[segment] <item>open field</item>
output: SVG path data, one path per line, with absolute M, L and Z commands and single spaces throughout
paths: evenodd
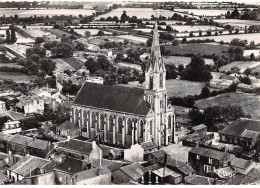
M 31 81 L 34 77 L 35 79 L 35 76 L 26 75 L 21 73 L 15 72 L 0 72 L 0 80 L 8 79 L 12 80 L 16 82 L 27 82 Z
M 249 56 L 253 53 L 255 57 L 259 56 L 260 54 L 260 49 L 255 49 L 251 50 L 244 50 L 244 52 L 243 56 Z
M 137 43 L 147 43 L 145 42 L 149 39 L 148 38 L 142 37 L 138 37 L 131 35 L 121 35 L 116 37 L 124 39 L 126 39 L 130 41 L 130 42 Z
M 189 95 L 196 95 L 200 94 L 202 89 L 205 85 L 204 83 L 200 82 L 194 82 L 183 80 L 175 79 L 171 79 L 173 80 L 166 80 L 166 83 L 167 93 L 169 97 L 175 96 L 176 97 L 183 97 Z
M 174 56 L 173 56 L 163 56 L 164 63 L 167 64 L 175 64 L 177 66 L 183 64 L 184 66 L 188 65 L 191 61 L 191 57 Z M 210 64 L 212 65 L 214 64 L 213 59 L 210 59 L 204 58 L 206 64 Z
M 222 30 L 224 29 L 220 27 L 210 26 L 200 25 L 196 26 L 198 25 L 193 26 L 185 25 L 171 25 L 172 28 L 175 29 L 180 32 L 186 32 L 197 31 L 202 30 L 200 31 L 215 30 Z
M 69 36 L 72 34 L 63 31 L 59 29 L 45 29 L 46 32 L 49 32 L 55 35 L 59 38 L 60 38 L 64 35 Z
M 20 28 L 21 30 L 29 35 L 33 38 L 39 37 L 43 37 L 43 35 L 45 32 L 39 29 L 26 29 Z
M 252 68 L 259 67 L 260 65 L 260 61 L 237 61 L 233 62 L 229 64 L 223 66 L 218 69 L 221 71 L 226 71 L 224 72 L 231 70 L 231 68 L 236 67 L 238 67 L 239 68 L 241 73 L 243 73 L 246 68 Z
M 207 108 L 208 107 L 220 106 L 224 107 L 228 105 L 236 105 L 241 107 L 244 112 L 245 113 L 254 117 L 260 118 L 260 109 L 259 96 L 258 96 L 254 94 L 244 93 L 239 93 L 235 92 L 233 93 L 227 93 L 205 99 L 199 100 L 195 102 L 195 104 L 198 108 L 203 109 Z
M 74 31 L 83 36 L 84 36 L 86 31 L 88 31 L 92 34 L 90 35 L 97 35 L 99 31 L 98 29 L 74 29 Z M 108 32 L 104 32 L 104 34 L 113 34 L 109 32 Z
M 229 25 L 241 28 L 241 27 L 244 28 L 246 27 L 244 26 L 248 26 L 248 27 L 252 25 L 259 25 L 260 22 L 258 21 L 252 20 L 248 20 L 232 19 L 215 19 L 214 22 L 217 22 L 225 25 Z
M 1 16 L 5 15 L 7 17 L 17 15 L 20 17 L 28 17 L 36 15 L 37 16 L 47 16 L 51 17 L 55 15 L 65 15 L 69 16 L 70 15 L 77 16 L 80 14 L 84 15 L 83 16 L 87 15 L 91 15 L 95 12 L 94 10 L 82 9 L 53 9 L 35 10 L 19 10 L 15 9 L 17 10 L 1 10 L 0 15 Z
M 227 51 L 228 47 L 228 46 L 215 45 L 203 43 L 194 43 L 190 44 L 184 44 L 176 46 L 165 46 L 165 48 L 171 50 L 172 54 L 172 55 L 179 54 L 177 55 L 194 54 L 200 54 L 198 53 L 205 55 L 211 55 L 214 53 L 217 55 L 222 54 L 222 50 Z
M 188 12 L 189 14 L 193 13 L 194 15 L 209 16 L 217 16 L 224 15 L 226 14 L 228 10 L 220 9 L 219 10 L 215 9 L 181 9 L 175 8 L 177 9 L 173 9 L 176 11 L 181 12 Z
M 76 69 L 61 59 L 52 59 L 55 63 L 56 61 L 56 69 L 54 70 L 58 71 L 62 71 L 61 72 L 68 69 L 72 71 Z
M 133 64 L 125 62 L 119 62 L 121 63 L 117 63 L 116 66 L 119 67 L 124 67 L 139 70 L 137 71 L 142 71 L 141 66 L 142 65 Z
M 241 40 L 247 40 L 249 44 L 252 41 L 256 42 L 254 43 L 256 44 L 260 43 L 260 33 L 248 33 L 246 34 L 239 34 L 225 35 L 211 36 L 207 36 L 197 37 L 187 38 L 188 41 L 194 39 L 213 39 L 217 42 L 223 41 L 225 42 L 229 42 L 227 43 L 231 42 L 231 40 L 235 38 L 239 38 Z

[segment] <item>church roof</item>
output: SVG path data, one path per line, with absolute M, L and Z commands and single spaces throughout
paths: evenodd
M 75 105 L 89 106 L 102 109 L 106 109 L 119 112 L 123 112 L 132 114 L 141 115 L 147 115 L 151 107 L 149 103 L 145 100 L 144 101 L 145 90 L 141 88 L 134 88 L 118 86 L 110 85 L 105 85 L 87 82 L 82 86 L 73 103 Z
M 145 68 L 149 71 L 150 70 L 152 70 L 156 72 L 163 70 L 161 71 L 166 71 L 164 62 L 163 61 L 163 57 L 162 59 L 161 54 L 159 40 L 159 35 L 158 30 L 157 21 L 156 21 L 154 29 L 153 39 L 151 48 L 151 52 L 150 59 L 147 65 L 147 68 Z

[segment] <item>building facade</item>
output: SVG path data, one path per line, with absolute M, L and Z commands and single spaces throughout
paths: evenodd
M 89 138 L 94 138 L 98 136 L 103 142 L 130 147 L 136 143 L 150 142 L 154 142 L 159 145 L 168 145 L 169 142 L 175 142 L 175 117 L 174 110 L 170 104 L 168 104 L 166 90 L 166 72 L 165 65 L 161 56 L 157 23 L 155 26 L 150 58 L 145 73 L 145 88 L 135 88 L 87 83 L 83 85 L 72 104 L 71 117 L 71 121 L 80 127 L 82 132 L 82 135 Z

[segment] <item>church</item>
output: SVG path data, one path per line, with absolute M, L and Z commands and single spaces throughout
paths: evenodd
M 158 28 L 157 23 L 155 23 L 152 46 L 147 66 L 145 72 L 145 80 L 143 88 L 126 87 L 113 85 L 105 85 L 85 82 L 79 91 L 73 102 L 71 112 L 71 121 L 75 124 L 80 127 L 82 136 L 89 138 L 94 138 L 98 136 L 101 140 L 103 142 L 116 145 L 129 147 L 137 143 L 150 142 L 154 142 L 160 146 L 167 145 L 171 142 L 173 143 L 176 141 L 175 134 L 175 115 L 174 110 L 168 102 L 166 90 L 166 70 L 160 50 Z

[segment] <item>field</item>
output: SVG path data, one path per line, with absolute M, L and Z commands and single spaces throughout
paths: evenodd
M 126 67 L 138 70 L 138 71 L 142 71 L 141 66 L 136 64 L 133 64 L 125 62 L 121 62 L 116 64 L 118 68 L 119 67 Z
M 23 66 L 16 63 L 1 63 L 0 61 L 0 67 L 11 67 L 18 68 L 22 68 Z
M 260 43 L 260 33 L 249 33 L 247 34 L 239 34 L 225 35 L 211 36 L 207 36 L 197 37 L 187 38 L 188 41 L 194 39 L 213 39 L 217 42 L 223 41 L 225 42 L 229 42 L 227 43 L 231 42 L 231 40 L 235 38 L 239 38 L 241 40 L 247 40 L 249 44 L 252 41 L 256 42 L 254 43 L 256 44 Z
M 191 61 L 191 57 L 174 56 L 163 56 L 163 61 L 164 59 L 165 64 L 175 64 L 177 66 L 183 64 L 184 66 L 188 65 Z M 210 59 L 204 58 L 206 64 L 210 64 L 213 65 L 214 63 L 212 59 Z
M 137 43 L 147 43 L 145 42 L 149 39 L 148 38 L 142 37 L 138 37 L 131 35 L 121 35 L 116 37 L 124 39 L 126 39 L 130 41 L 130 42 Z
M 166 80 L 166 83 L 167 93 L 169 97 L 175 96 L 178 97 L 183 97 L 189 95 L 196 95 L 200 94 L 202 89 L 205 85 L 204 83 L 200 82 L 194 82 L 183 80 L 174 79 L 172 80 Z
M 243 56 L 249 56 L 253 53 L 255 57 L 259 56 L 260 54 L 260 49 L 255 49 L 251 50 L 244 50 L 244 52 Z
M 221 9 L 223 10 L 209 9 L 181 9 L 175 8 L 177 9 L 173 9 L 176 11 L 183 12 L 188 12 L 189 14 L 192 13 L 195 15 L 208 16 L 217 16 L 224 15 L 226 14 L 228 10 L 225 10 Z
M 180 32 L 186 32 L 197 31 L 202 30 L 200 31 L 215 30 L 223 30 L 223 28 L 212 26 L 207 26 L 203 25 L 197 26 L 181 25 L 171 25 L 172 28 L 175 29 Z
M 97 35 L 99 31 L 98 29 L 74 29 L 74 31 L 83 36 L 84 36 L 86 31 L 88 31 L 92 34 L 90 35 Z M 104 34 L 113 34 L 109 32 L 108 32 L 104 32 Z
M 248 68 L 255 68 L 260 66 L 260 61 L 237 61 L 233 62 L 229 64 L 223 66 L 218 69 L 221 71 L 226 71 L 224 72 L 231 70 L 231 68 L 236 67 L 238 67 L 239 68 L 241 73 L 244 72 L 245 69 Z
M 51 17 L 55 15 L 65 15 L 69 16 L 70 15 L 77 16 L 80 14 L 84 15 L 83 16 L 87 15 L 91 15 L 95 12 L 94 10 L 80 9 L 53 9 L 35 10 L 19 10 L 15 9 L 17 10 L 1 10 L 0 15 L 1 16 L 5 15 L 7 17 L 17 15 L 20 17 L 28 17 L 36 15 L 37 16 L 47 16 Z
M 46 32 L 49 32 L 55 35 L 59 38 L 60 38 L 64 35 L 69 36 L 70 35 L 72 35 L 59 29 L 46 29 Z
M 62 58 L 62 60 L 66 62 L 68 64 L 77 70 L 83 67 L 81 66 L 84 66 L 84 62 L 83 64 L 81 61 L 79 61 L 76 59 L 72 57 L 73 58 Z
M 222 54 L 223 49 L 224 50 L 227 51 L 228 47 L 228 46 L 215 45 L 202 43 L 198 44 L 199 43 L 194 43 L 192 44 L 184 44 L 176 46 L 165 46 L 167 50 L 168 49 L 171 50 L 172 54 L 172 55 L 176 55 L 176 54 L 180 55 L 191 54 L 200 54 L 198 53 L 205 55 L 211 55 L 214 53 L 217 55 Z
M 56 62 L 56 69 L 54 70 L 58 71 L 62 71 L 61 72 L 68 69 L 72 71 L 76 69 L 70 65 L 63 60 L 61 59 L 53 59 L 54 62 Z
M 244 28 L 246 27 L 244 26 L 248 26 L 248 27 L 252 25 L 259 25 L 259 21 L 252 20 L 248 20 L 232 19 L 215 19 L 214 22 L 217 22 L 225 25 L 229 25 L 241 28 L 241 27 Z
M 29 35 L 33 38 L 39 37 L 43 37 L 43 35 L 45 32 L 39 29 L 26 29 L 20 28 L 21 30 Z
M 21 73 L 15 72 L 0 72 L 0 80 L 9 79 L 10 79 L 16 82 L 30 82 L 34 77 L 35 76 L 26 75 Z
M 126 14 L 131 17 L 133 16 L 137 16 L 137 18 L 143 18 L 150 19 L 152 15 L 155 16 L 159 17 L 161 14 L 161 16 L 165 16 L 167 18 L 173 16 L 174 12 L 175 14 L 176 12 L 173 11 L 160 9 L 154 10 L 151 8 L 118 8 L 106 14 L 98 16 L 98 18 L 96 19 L 111 17 L 118 16 L 116 17 L 120 18 L 124 10 L 125 12 L 126 10 Z M 182 15 L 186 15 L 187 14 L 179 13 L 178 14 Z
M 241 107 L 244 112 L 245 113 L 254 117 L 260 118 L 260 107 L 259 98 L 258 96 L 254 94 L 244 93 L 239 93 L 233 92 L 235 93 L 227 93 L 205 99 L 200 100 L 196 101 L 195 105 L 199 108 L 202 109 L 204 109 L 208 107 L 220 106 L 224 107 L 228 105 L 237 105 Z

